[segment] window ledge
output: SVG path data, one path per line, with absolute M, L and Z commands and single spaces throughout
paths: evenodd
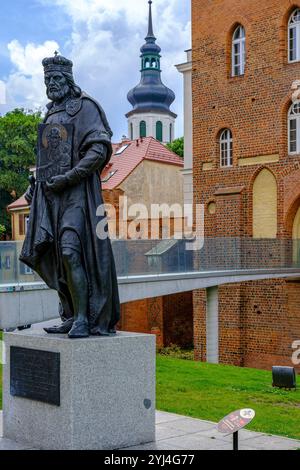
M 234 186 L 236 187 L 231 187 L 221 188 L 217 189 L 214 194 L 216 196 L 220 196 L 229 195 L 240 194 L 244 191 L 245 187 L 246 186 Z
M 234 76 L 229 76 L 228 79 L 229 83 L 233 83 L 237 81 L 241 81 L 241 80 L 245 79 L 245 73 L 244 75 Z
M 292 65 L 299 64 L 300 63 L 300 59 L 293 61 L 289 61 L 285 62 L 285 65 L 290 66 L 288 65 Z

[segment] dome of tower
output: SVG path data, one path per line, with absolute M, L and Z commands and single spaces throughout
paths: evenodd
M 148 71 L 141 80 L 140 84 L 135 87 L 128 93 L 127 97 L 133 108 L 133 110 L 147 111 L 152 110 L 164 112 L 170 112 L 170 107 L 176 98 L 174 92 L 163 84 L 161 80 L 158 81 L 157 78 L 152 71 Z

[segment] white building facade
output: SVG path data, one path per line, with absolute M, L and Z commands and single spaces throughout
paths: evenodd
M 192 95 L 192 49 L 186 51 L 187 55 L 187 61 L 184 63 L 176 66 L 178 71 L 183 74 L 184 88 L 184 168 L 183 172 L 184 178 L 184 200 L 185 204 L 193 204 L 193 118 Z

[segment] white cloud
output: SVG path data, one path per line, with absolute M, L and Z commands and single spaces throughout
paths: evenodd
M 59 47 L 56 41 L 47 41 L 41 45 L 37 45 L 30 43 L 24 47 L 16 40 L 14 40 L 8 44 L 8 49 L 10 53 L 11 60 L 16 68 L 18 73 L 29 75 L 35 75 L 41 73 L 41 62 L 43 58 L 50 54 L 53 55 L 54 51 Z
M 6 82 L 6 89 L 7 103 L 11 108 L 20 106 L 30 109 L 35 109 L 44 105 L 47 101 L 45 94 L 45 89 L 43 81 L 43 70 L 41 66 L 41 62 L 43 58 L 50 55 L 52 56 L 54 52 L 59 46 L 57 42 L 53 41 L 47 41 L 43 44 L 37 45 L 30 43 L 23 47 L 16 39 L 8 44 L 11 61 L 13 65 L 13 69 Z
M 0 80 L 0 105 L 6 105 L 6 86 L 5 82 L 4 82 Z
M 76 81 L 87 92 L 100 101 L 106 111 L 115 134 L 115 140 L 127 131 L 127 123 L 124 114 L 131 109 L 126 97 L 128 91 L 138 83 L 140 76 L 139 72 L 140 68 L 139 49 L 143 43 L 147 30 L 148 3 L 144 0 L 51 0 L 51 5 L 69 16 L 72 28 L 72 33 L 68 41 L 59 51 L 74 60 L 74 73 Z M 154 32 L 158 38 L 157 42 L 162 48 L 162 57 L 163 81 L 178 94 L 172 110 L 179 114 L 177 122 L 177 131 L 179 135 L 183 133 L 182 112 L 182 78 L 173 65 L 185 60 L 184 51 L 190 44 L 189 0 L 154 0 L 153 5 Z M 12 41 L 9 46 L 11 59 L 16 69 L 8 79 L 9 99 L 15 102 L 23 98 L 26 103 L 32 99 L 32 105 L 45 103 L 40 61 L 43 57 L 54 52 L 58 46 L 57 42 L 48 41 L 41 45 L 28 44 L 23 46 L 17 41 Z M 50 0 L 38 0 L 44 4 L 50 4 Z

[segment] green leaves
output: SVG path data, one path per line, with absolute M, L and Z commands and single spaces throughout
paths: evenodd
M 184 137 L 182 137 L 177 139 L 176 139 L 172 142 L 169 144 L 167 144 L 167 147 L 172 151 L 178 155 L 183 158 L 184 156 Z
M 37 143 L 37 133 L 38 125 L 41 121 L 41 112 L 28 112 L 23 109 L 17 109 L 8 113 L 4 116 L 0 117 L 0 194 L 2 195 L 0 199 L 0 220 L 4 222 L 8 232 L 9 230 L 9 224 L 5 215 L 7 201 L 12 202 L 13 198 L 11 196 L 12 192 L 18 198 L 22 196 L 28 187 L 29 167 L 35 165 L 35 151 Z

